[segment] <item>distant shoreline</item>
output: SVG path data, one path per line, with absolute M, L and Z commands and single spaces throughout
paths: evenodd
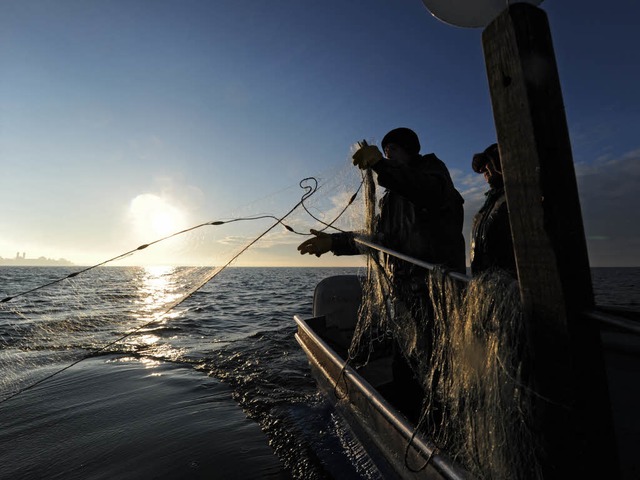
M 4 258 L 0 257 L 0 266 L 75 266 L 73 263 L 65 259 L 51 259 L 43 257 L 35 258 Z
M 13 267 L 53 267 L 58 266 L 85 268 L 89 265 L 77 265 L 65 259 L 60 259 L 56 260 L 52 259 L 10 259 L 0 258 L 0 267 L 6 266 Z M 232 265 L 227 268 L 234 269 L 254 269 L 264 268 L 285 269 L 289 268 L 312 269 L 362 269 L 367 267 L 359 266 L 287 266 L 240 266 Z M 640 266 L 591 266 L 590 269 L 594 270 L 607 269 L 638 269 Z M 203 267 L 216 268 L 215 266 L 207 265 L 182 265 L 181 267 Z M 149 265 L 118 265 L 114 266 L 123 268 L 132 267 L 143 267 Z M 104 266 L 109 267 L 109 265 Z

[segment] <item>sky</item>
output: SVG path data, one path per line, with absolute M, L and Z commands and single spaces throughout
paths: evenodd
M 79 265 L 95 264 L 177 231 L 211 221 L 258 215 L 283 216 L 301 200 L 300 180 L 312 176 L 328 187 L 313 194 L 337 210 L 358 187 L 359 177 L 349 160 L 353 143 L 362 139 L 379 143 L 386 132 L 398 126 L 410 127 L 420 135 L 423 153 L 433 152 L 448 165 L 456 187 L 465 199 L 465 234 L 468 238 L 472 218 L 483 202 L 484 180 L 470 169 L 471 156 L 496 140 L 481 41 L 482 28 L 458 28 L 435 19 L 420 0 L 271 0 L 19 0 L 0 3 L 0 205 L 0 257 L 65 258 Z M 540 6 L 548 15 L 563 92 L 591 266 L 640 266 L 640 86 L 640 2 L 633 0 L 611 2 L 546 0 Z M 295 247 L 303 238 L 279 226 L 237 259 L 237 265 L 323 266 L 362 264 L 358 257 L 300 256 Z M 272 221 L 240 221 L 210 228 L 217 231 L 193 236 L 217 263 L 225 261 L 216 248 L 228 255 L 249 244 L 272 225 Z M 298 213 L 294 229 L 306 232 L 318 224 Z M 182 249 L 178 243 L 156 255 L 179 258 Z M 330 215 L 320 200 L 315 201 L 316 215 Z

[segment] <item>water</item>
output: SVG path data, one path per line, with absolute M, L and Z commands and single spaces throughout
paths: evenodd
M 592 280 L 594 288 L 594 294 L 596 305 L 608 305 L 636 311 L 640 311 L 640 267 L 601 267 L 592 269 Z
M 98 350 L 125 330 L 144 325 L 139 312 L 172 302 L 170 285 L 161 283 L 171 276 L 143 269 L 103 268 L 91 282 L 100 284 L 91 288 L 72 281 L 35 292 L 20 304 L 19 315 L 0 310 L 0 331 L 3 341 L 3 371 L 4 393 L 40 380 L 93 351 L 95 355 L 0 404 L 0 478 L 128 479 L 223 478 L 375 478 L 379 477 L 351 433 L 317 389 L 305 357 L 295 341 L 293 315 L 310 316 L 314 285 L 321 279 L 334 274 L 357 273 L 358 269 L 228 268 L 176 309 L 168 319 L 144 327 L 137 333 L 104 350 Z M 640 310 L 640 268 L 621 269 L 592 269 L 597 303 Z M 0 267 L 0 295 L 7 296 L 59 278 L 71 271 L 63 268 L 28 267 Z M 77 319 L 90 323 L 90 331 L 83 331 L 66 319 L 72 306 Z

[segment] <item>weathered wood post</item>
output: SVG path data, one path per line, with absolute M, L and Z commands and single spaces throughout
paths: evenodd
M 533 361 L 527 368 L 536 387 L 534 428 L 542 439 L 541 458 L 545 478 L 619 478 L 619 469 L 598 326 L 580 313 L 593 307 L 592 285 L 569 137 L 558 74 L 547 17 L 541 9 L 528 4 L 516 3 L 499 15 L 483 32 L 483 45 L 511 224 L 521 295 L 529 328 Z

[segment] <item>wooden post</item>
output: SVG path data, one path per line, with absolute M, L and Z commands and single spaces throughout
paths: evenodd
M 537 393 L 534 403 L 534 428 L 541 439 L 541 461 L 545 478 L 620 478 L 604 364 L 598 326 L 580 313 L 594 306 L 589 264 L 562 95 L 547 17 L 541 9 L 525 3 L 510 5 L 483 33 L 483 45 L 511 224 L 520 289 L 531 341 L 532 365 L 527 366 Z

